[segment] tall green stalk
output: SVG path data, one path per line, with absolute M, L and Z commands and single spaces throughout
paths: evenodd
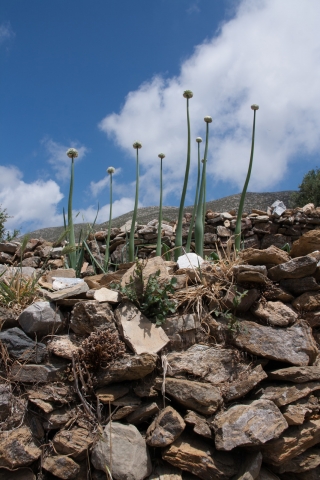
M 74 183 L 74 159 L 78 157 L 78 152 L 75 148 L 71 148 L 66 151 L 68 157 L 72 159 L 71 168 L 71 172 L 69 192 L 68 207 L 68 220 L 69 242 L 69 246 L 75 249 L 76 246 L 75 241 L 75 237 L 73 221 L 72 210 L 73 189 Z M 69 260 L 71 268 L 76 269 L 76 263 L 77 263 L 75 250 L 69 253 Z
M 204 229 L 204 223 L 203 219 L 204 203 L 205 185 L 206 179 L 206 168 L 208 148 L 209 129 L 209 125 L 212 121 L 211 117 L 208 116 L 203 119 L 206 123 L 206 139 L 204 156 L 202 173 L 200 189 L 199 196 L 199 201 L 197 206 L 197 210 L 195 228 L 195 237 L 196 253 L 203 258 Z
M 187 90 L 182 94 L 187 100 L 187 119 L 188 139 L 188 143 L 187 158 L 185 174 L 184 182 L 180 204 L 177 227 L 176 230 L 175 248 L 176 246 L 175 253 L 175 259 L 176 261 L 181 254 L 182 238 L 182 228 L 183 214 L 185 199 L 187 188 L 190 166 L 191 139 L 190 127 L 189 108 L 189 99 L 193 97 L 192 91 Z
M 251 108 L 254 112 L 253 120 L 252 137 L 251 151 L 249 165 L 246 179 L 244 185 L 240 200 L 237 218 L 235 232 L 235 247 L 236 251 L 240 251 L 241 241 L 241 222 L 244 205 L 245 198 L 251 174 L 253 159 L 254 150 L 255 128 L 256 112 L 260 107 L 254 103 Z
M 160 159 L 160 202 L 159 209 L 158 230 L 157 245 L 156 252 L 156 256 L 161 256 L 162 250 L 161 241 L 161 237 L 162 217 L 162 196 L 163 192 L 162 183 L 162 161 L 165 156 L 162 152 L 158 156 Z
M 192 215 L 187 241 L 186 248 L 186 252 L 189 253 L 190 249 L 192 234 L 195 217 L 198 201 L 199 190 L 200 182 L 200 171 L 201 167 L 200 154 L 200 143 L 202 142 L 202 138 L 197 136 L 196 141 L 198 144 L 198 168 L 197 181 L 195 197 Z
M 108 232 L 107 237 L 105 254 L 104 265 L 105 270 L 108 270 L 109 256 L 110 240 L 111 232 L 112 212 L 112 176 L 115 171 L 114 167 L 110 167 L 106 170 L 110 176 L 110 208 L 109 213 Z
M 134 262 L 135 257 L 134 238 L 135 228 L 137 213 L 138 204 L 139 188 L 139 160 L 138 151 L 141 147 L 142 149 L 142 144 L 140 142 L 136 142 L 133 144 L 133 148 L 136 149 L 136 189 L 134 209 L 131 226 L 129 241 L 129 262 Z

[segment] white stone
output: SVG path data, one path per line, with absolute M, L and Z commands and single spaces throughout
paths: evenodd
M 108 302 L 112 304 L 120 302 L 121 296 L 119 292 L 102 287 L 103 288 L 97 289 L 99 290 L 94 290 L 93 298 L 99 302 L 101 303 L 104 302 Z
M 60 290 L 71 287 L 72 286 L 78 285 L 80 283 L 84 282 L 84 280 L 79 278 L 75 278 L 57 277 L 52 277 L 53 282 L 51 287 L 55 290 Z
M 179 256 L 177 261 L 179 269 L 191 269 L 199 267 L 203 262 L 204 260 L 199 256 L 195 253 L 190 253 Z

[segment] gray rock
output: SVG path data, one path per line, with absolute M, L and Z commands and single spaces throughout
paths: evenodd
M 295 365 L 305 365 L 312 364 L 315 360 L 318 354 L 318 349 L 312 334 L 312 331 L 308 323 L 302 320 L 287 328 L 275 328 L 259 325 L 254 322 L 245 321 L 241 321 L 241 331 L 231 340 L 236 346 L 249 352 L 256 356 L 285 362 Z
M 57 364 L 35 365 L 32 364 L 28 365 L 22 365 L 14 364 L 11 371 L 10 380 L 25 383 L 45 383 L 50 382 L 59 381 L 61 375 L 65 369 L 67 364 L 66 362 Z
M 213 384 L 217 384 L 228 381 L 233 380 L 247 369 L 247 365 L 243 363 L 239 362 L 239 358 L 237 352 L 233 349 L 225 349 L 212 347 L 205 345 L 198 344 L 193 346 L 184 352 L 172 352 L 167 355 L 167 359 L 170 366 L 166 375 L 177 377 L 181 377 L 181 375 L 191 375 L 202 379 Z
M 11 389 L 10 385 L 6 384 L 0 384 L 0 421 L 5 420 L 11 413 L 11 408 L 13 403 Z
M 89 288 L 86 282 L 83 281 L 77 285 L 62 289 L 55 292 L 52 292 L 46 291 L 45 295 L 48 299 L 50 301 L 56 301 L 61 300 L 67 298 L 71 298 L 82 294 L 88 292 Z
M 102 438 L 97 442 L 93 448 L 91 459 L 92 463 L 96 469 L 106 471 L 106 464 L 111 470 L 112 475 L 115 480 L 142 480 L 148 476 L 152 470 L 151 461 L 147 447 L 143 438 L 135 426 L 131 425 L 124 425 L 113 421 L 111 428 L 108 424 L 103 431 Z
M 232 480 L 256 480 L 258 477 L 260 472 L 262 461 L 262 454 L 259 452 L 248 453 L 245 457 L 245 461 L 241 465 L 240 471 L 238 473 Z
M 303 257 L 298 257 L 280 265 L 278 265 L 269 269 L 268 274 L 269 278 L 274 281 L 278 281 L 283 279 L 296 278 L 302 278 L 311 275 L 316 271 L 317 265 L 317 260 L 309 256 L 301 256 Z
M 6 347 L 10 356 L 22 362 L 35 363 L 41 363 L 45 358 L 48 352 L 46 347 L 43 343 L 38 343 L 29 338 L 20 328 L 15 327 L 4 331 L 0 333 L 0 340 Z
M 113 311 L 108 303 L 100 303 L 95 300 L 91 300 L 93 301 L 79 302 L 74 306 L 70 322 L 71 329 L 78 335 L 89 335 L 96 327 L 107 327 L 114 331 L 116 330 L 114 319 Z
M 240 463 L 236 454 L 231 454 L 227 452 L 219 452 L 213 447 L 212 442 L 208 442 L 203 439 L 185 436 L 183 433 L 179 438 L 163 451 L 162 458 L 174 466 L 190 473 L 203 480 L 214 480 L 212 479 L 226 480 L 230 479 L 239 471 Z
M 141 406 L 140 406 L 133 412 L 128 415 L 126 420 L 131 424 L 137 425 L 143 422 L 149 418 L 153 416 L 159 412 L 159 408 L 156 402 L 152 402 L 152 403 L 145 404 Z
M 133 351 L 137 354 L 145 353 L 156 354 L 169 343 L 169 339 L 161 327 L 157 327 L 154 323 L 150 322 L 148 318 L 140 312 L 138 308 L 129 301 L 125 301 L 115 310 L 115 318 L 120 331 L 124 340 Z
M 259 303 L 254 307 L 250 310 L 259 318 L 267 322 L 271 325 L 282 327 L 288 326 L 293 323 L 298 319 L 298 315 L 291 307 L 286 305 L 279 301 L 273 302 L 270 301 L 263 304 Z
M 149 446 L 154 447 L 165 447 L 169 445 L 179 437 L 185 428 L 186 425 L 183 419 L 176 410 L 169 406 L 162 411 L 150 425 L 147 430 L 146 437 L 146 442 Z
M 58 332 L 58 330 L 62 328 L 64 324 L 64 317 L 57 307 L 52 303 L 42 301 L 40 302 L 35 302 L 24 310 L 19 316 L 18 321 L 22 329 L 27 333 L 33 336 L 35 335 L 41 337 L 50 334 L 52 335 Z
M 222 386 L 221 390 L 225 401 L 230 402 L 242 397 L 246 395 L 250 391 L 259 383 L 267 377 L 266 373 L 263 369 L 261 365 L 259 365 L 252 369 L 249 369 L 245 374 L 241 375 L 239 379 L 229 383 L 229 382 Z
M 156 367 L 157 356 L 149 354 L 133 355 L 126 354 L 120 359 L 115 361 L 108 369 L 101 369 L 97 375 L 97 382 L 98 386 L 104 386 L 112 383 L 116 383 L 129 380 L 137 380 L 143 378 L 154 370 Z
M 266 400 L 258 400 L 245 404 L 236 405 L 223 412 L 216 415 L 213 423 L 213 427 L 215 431 L 215 445 L 218 450 L 231 450 L 239 446 L 262 445 L 272 439 L 278 438 L 288 425 L 279 409 L 272 401 Z
M 294 385 L 290 384 L 271 385 L 261 388 L 257 396 L 260 399 L 271 400 L 279 407 L 292 403 L 301 398 L 305 397 L 314 391 L 320 390 L 320 382 L 310 382 L 301 384 Z
M 320 289 L 320 285 L 316 282 L 315 278 L 311 276 L 307 276 L 307 277 L 296 279 L 284 279 L 280 281 L 280 287 L 281 287 L 288 290 L 292 292 L 296 295 L 299 295 L 309 291 L 315 291 Z
M 0 245 L 0 252 L 10 253 L 13 254 L 16 252 L 17 248 L 17 244 L 12 242 L 1 242 Z
M 184 418 L 185 423 L 189 425 L 193 426 L 193 431 L 197 434 L 206 438 L 213 438 L 212 432 L 205 417 L 191 410 L 188 410 L 186 415 Z
M 165 382 L 165 390 L 166 394 L 172 397 L 180 404 L 189 409 L 196 410 L 196 411 L 205 415 L 210 415 L 216 412 L 222 403 L 222 399 L 219 388 L 207 383 L 203 383 L 191 381 L 166 377 Z M 160 391 L 162 387 L 162 378 L 157 378 L 155 386 Z
M 171 317 L 167 317 L 165 323 L 161 326 L 171 342 L 166 346 L 172 350 L 180 350 L 185 349 L 193 345 L 196 341 L 196 336 L 195 334 L 196 330 L 200 325 L 196 318 L 194 314 L 188 314 L 184 315 L 180 315 Z

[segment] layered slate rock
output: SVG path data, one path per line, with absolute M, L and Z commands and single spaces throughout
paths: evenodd
M 234 478 L 233 476 L 233 480 L 254 480 L 258 479 L 261 467 L 262 461 L 262 454 L 259 452 L 253 452 L 246 455 L 244 460 L 241 465 L 240 470 Z
M 268 371 L 268 378 L 276 380 L 287 381 L 297 383 L 302 383 L 314 381 L 320 381 L 320 366 L 302 366 L 300 367 L 290 367 L 276 370 Z
M 42 343 L 38 343 L 32 340 L 19 328 L 16 327 L 0 332 L 0 341 L 5 345 L 10 356 L 15 359 L 21 362 L 36 363 L 41 363 L 45 358 L 48 353 L 46 346 Z
M 274 281 L 279 281 L 283 279 L 288 279 L 292 278 L 296 279 L 305 277 L 311 275 L 316 271 L 317 265 L 317 260 L 310 256 L 301 256 L 303 257 L 298 257 L 285 263 L 276 266 L 269 269 L 268 274 L 269 278 Z
M 296 426 L 291 426 L 282 434 L 280 438 L 276 439 L 261 447 L 261 451 L 263 455 L 263 461 L 275 465 L 280 465 L 303 453 L 309 448 L 320 442 L 320 418 L 315 418 L 307 421 L 304 424 Z
M 122 358 L 117 360 L 107 369 L 101 369 L 97 375 L 97 382 L 98 386 L 102 386 L 129 380 L 137 380 L 143 378 L 154 370 L 156 367 L 157 356 L 145 353 L 140 355 L 133 355 L 125 354 Z
M 145 441 L 135 426 L 131 425 L 124 425 L 117 422 L 112 422 L 111 429 L 109 424 L 104 428 L 102 438 L 94 446 L 92 452 L 91 460 L 95 468 L 105 472 L 105 466 L 110 464 L 110 457 L 112 465 L 112 474 L 113 478 L 121 480 L 142 480 L 151 473 L 152 469 L 149 453 Z
M 81 460 L 85 459 L 88 455 L 89 449 L 92 446 L 94 438 L 90 431 L 84 428 L 78 427 L 77 426 L 67 430 L 61 430 L 57 433 L 53 439 L 53 444 L 56 451 L 61 454 L 70 456 L 76 460 Z
M 213 427 L 215 431 L 215 444 L 217 449 L 229 451 L 239 446 L 243 446 L 262 445 L 272 439 L 279 437 L 284 430 L 288 428 L 288 424 L 281 413 L 279 409 L 272 401 L 266 400 L 258 400 L 246 404 L 242 404 L 231 407 L 227 411 L 217 414 L 213 422 Z
M 166 394 L 173 397 L 177 402 L 185 407 L 196 411 L 205 415 L 210 415 L 216 412 L 222 403 L 222 399 L 219 388 L 207 383 L 203 383 L 186 380 L 166 377 L 165 382 L 165 390 Z M 161 391 L 162 386 L 162 379 L 158 377 L 155 387 Z
M 278 301 L 273 302 L 269 301 L 264 304 L 258 303 L 251 311 L 259 318 L 267 322 L 268 324 L 281 327 L 285 327 L 295 322 L 298 318 L 297 313 L 290 307 Z
M 212 480 L 216 478 L 220 480 L 228 480 L 239 471 L 240 462 L 237 455 L 217 451 L 211 443 L 198 438 L 181 435 L 181 436 L 166 449 L 162 452 L 162 458 L 174 466 L 191 473 L 203 480 Z
M 146 442 L 149 446 L 154 447 L 165 447 L 169 445 L 179 437 L 185 428 L 186 425 L 183 419 L 176 410 L 169 406 L 163 410 L 149 426 L 146 435 Z
M 291 249 L 290 254 L 293 257 L 297 257 L 301 256 L 306 255 L 320 249 L 320 230 L 312 230 L 307 232 L 294 242 Z
M 51 334 L 55 334 L 64 324 L 64 317 L 55 304 L 47 302 L 35 302 L 24 310 L 19 316 L 18 321 L 22 329 L 28 334 L 32 336 L 36 335 L 39 337 Z
M 306 292 L 311 291 L 316 291 L 320 289 L 320 285 L 317 283 L 316 279 L 312 276 L 307 276 L 307 277 L 296 279 L 284 279 L 280 281 L 280 286 L 292 292 L 296 295 L 300 295 Z
M 320 390 L 320 382 L 310 382 L 306 383 L 300 384 L 295 385 L 289 384 L 272 385 L 262 388 L 258 394 L 258 398 L 271 400 L 279 407 L 292 403 L 298 400 L 307 396 L 312 392 Z
M 270 264 L 275 265 L 279 265 L 283 263 L 288 262 L 290 259 L 289 255 L 284 251 L 273 245 L 263 250 L 249 248 L 241 252 L 240 252 L 239 256 L 242 261 L 251 265 L 268 265 Z
M 5 467 L 11 469 L 28 466 L 40 457 L 42 451 L 36 445 L 30 429 L 25 426 L 8 431 L 0 432 L 0 467 Z
M 67 480 L 71 480 L 76 479 L 80 471 L 80 467 L 75 461 L 70 458 L 66 456 L 59 455 L 57 456 L 49 456 L 44 459 L 42 466 L 44 469 L 57 477 L 61 479 Z
M 49 364 L 42 364 L 38 365 L 28 364 L 24 365 L 14 364 L 11 370 L 10 379 L 12 381 L 16 381 L 24 383 L 43 383 L 59 381 L 62 374 L 65 369 L 67 364 L 63 362 L 56 362 Z
M 278 473 L 291 472 L 297 473 L 306 472 L 310 470 L 314 469 L 320 465 L 320 448 L 311 448 L 294 458 L 283 463 L 275 469 Z
M 125 301 L 115 310 L 115 318 L 124 340 L 131 349 L 138 354 L 145 353 L 156 354 L 169 343 L 169 339 L 161 327 L 156 327 L 155 323 L 151 323 L 147 317 L 141 313 L 139 309 L 129 301 Z
M 314 311 L 318 309 L 320 304 L 320 293 L 314 292 L 306 292 L 295 299 L 292 304 L 295 308 L 301 311 L 304 311 L 309 312 Z
M 259 325 L 254 322 L 246 321 L 241 321 L 241 328 L 239 332 L 232 340 L 236 346 L 249 352 L 257 356 L 301 366 L 311 364 L 314 362 L 318 354 L 318 349 L 310 327 L 306 322 L 302 320 L 287 328 L 275 328 Z
M 239 361 L 239 355 L 234 349 L 225 349 L 217 348 L 206 345 L 198 344 L 194 345 L 184 352 L 175 352 L 167 354 L 167 359 L 170 366 L 167 375 L 176 377 L 180 377 L 186 375 L 192 375 L 215 385 L 229 380 L 238 376 L 247 369 L 247 366 Z
M 267 373 L 263 369 L 261 365 L 257 365 L 254 369 L 248 369 L 248 371 L 240 376 L 240 378 L 230 383 L 223 385 L 221 389 L 223 397 L 226 402 L 230 402 L 242 397 L 246 395 L 250 391 L 257 385 L 267 377 Z

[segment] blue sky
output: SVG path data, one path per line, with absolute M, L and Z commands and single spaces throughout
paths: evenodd
M 296 189 L 307 171 L 320 165 L 320 5 L 318 0 L 145 0 L 28 0 L 3 0 L 0 13 L 0 56 L 1 66 L 0 89 L 0 203 L 12 217 L 6 226 L 25 231 L 62 224 L 62 208 L 68 204 L 70 161 L 65 153 L 68 147 L 78 148 L 79 156 L 75 166 L 75 189 L 73 207 L 78 220 L 93 221 L 99 202 L 100 208 L 98 223 L 108 220 L 109 205 L 108 166 L 115 166 L 113 215 L 117 216 L 133 209 L 135 181 L 135 153 L 131 143 L 141 140 L 140 161 L 141 167 L 140 206 L 158 205 L 159 152 L 165 153 L 164 165 L 165 205 L 179 205 L 186 160 L 186 119 L 184 89 L 191 89 L 195 95 L 190 101 L 193 143 L 191 176 L 186 204 L 192 204 L 196 179 L 196 136 L 205 136 L 204 116 L 211 115 L 208 167 L 208 199 L 214 199 L 242 191 L 250 153 L 252 118 L 251 103 L 258 103 L 255 158 L 249 191 L 271 191 Z

